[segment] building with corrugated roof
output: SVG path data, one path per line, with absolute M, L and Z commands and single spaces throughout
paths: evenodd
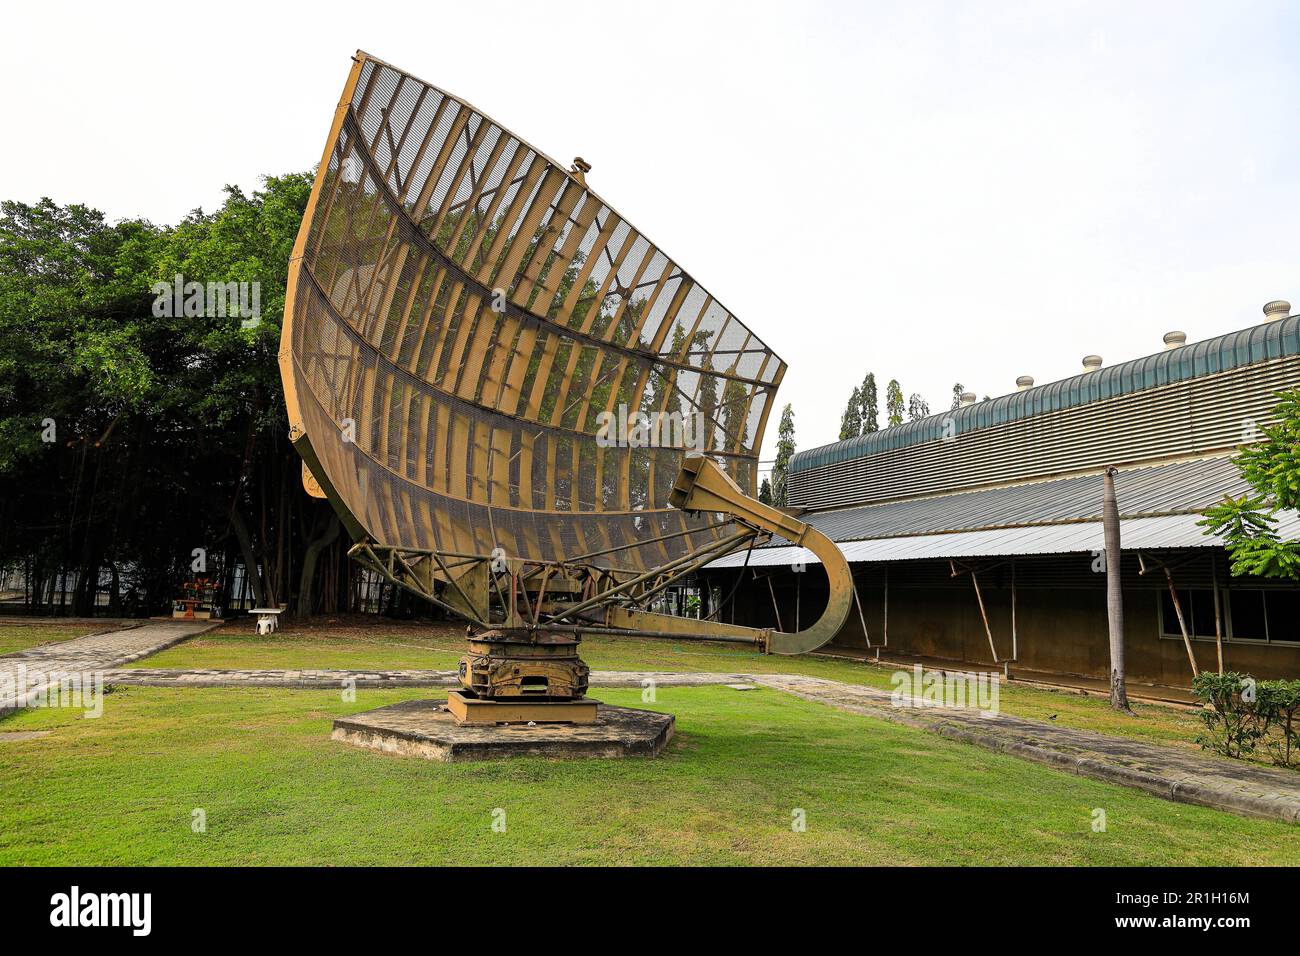
M 1101 514 L 1103 471 L 1114 466 L 1121 523 L 1127 671 L 1133 686 L 1187 688 L 1196 668 L 1239 670 L 1261 677 L 1300 676 L 1300 588 L 1275 580 L 1232 577 L 1224 545 L 1197 524 L 1207 507 L 1248 489 L 1231 458 L 1271 418 L 1281 390 L 1300 388 L 1300 320 L 1279 300 L 1266 305 L 1264 324 L 1192 344 L 1171 332 L 1159 353 L 1107 367 L 1090 355 L 1078 375 L 1041 386 L 1024 377 L 1013 394 L 977 403 L 969 393 L 960 408 L 794 455 L 788 477 L 788 507 L 837 542 L 852 565 L 860 605 L 827 650 L 901 659 L 923 659 L 999 668 L 1022 678 L 1106 680 L 1109 668 Z M 717 592 L 737 592 L 723 616 L 738 623 L 793 630 L 818 616 L 826 598 L 823 576 L 799 571 L 815 559 L 802 549 L 776 542 L 714 562 L 706 573 Z M 1279 515 L 1283 535 L 1300 536 L 1300 515 Z

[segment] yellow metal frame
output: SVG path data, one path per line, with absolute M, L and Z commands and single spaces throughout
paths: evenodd
M 303 487 L 331 502 L 354 540 L 357 560 L 479 625 L 560 623 L 607 626 L 674 633 L 684 625 L 722 639 L 743 637 L 730 625 L 656 620 L 642 602 L 709 560 L 772 533 L 806 545 L 821 557 L 833 585 L 825 622 L 797 635 L 757 633 L 752 639 L 782 654 L 816 646 L 847 613 L 838 550 L 811 528 L 754 500 L 759 448 L 786 365 L 743 324 L 586 184 L 587 163 L 563 167 L 466 102 L 359 51 L 345 83 L 291 257 L 279 357 L 292 441 L 304 460 Z M 597 419 L 622 405 L 630 412 L 699 414 L 704 423 L 702 464 L 691 465 L 683 443 L 654 448 L 604 447 Z M 505 576 L 483 565 L 501 554 L 532 569 Z M 580 601 L 560 593 L 563 582 L 584 587 Z

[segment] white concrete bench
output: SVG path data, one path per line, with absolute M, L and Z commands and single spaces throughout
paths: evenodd
M 259 635 L 266 635 L 278 630 L 278 618 L 283 612 L 285 608 L 254 608 L 249 612 L 257 617 L 256 629 Z

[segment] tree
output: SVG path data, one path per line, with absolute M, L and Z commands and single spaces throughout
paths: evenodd
M 131 221 L 108 225 L 100 212 L 80 205 L 61 207 L 47 198 L 33 205 L 9 201 L 0 204 L 0 506 L 3 510 L 0 564 L 24 563 L 33 604 L 40 604 L 46 594 L 62 608 L 71 587 L 74 613 L 89 614 L 100 570 L 114 545 L 112 529 L 137 518 L 138 509 L 130 499 L 135 479 L 124 472 L 117 450 L 155 398 L 159 385 L 141 318 L 148 301 L 148 272 L 159 232 L 148 222 Z
M 908 404 L 908 418 L 913 421 L 928 416 L 930 412 L 928 404 L 919 393 L 914 393 L 909 397 Z
M 847 406 L 842 415 L 839 439 L 844 440 L 855 437 L 861 434 L 862 430 L 860 389 L 855 387 L 848 402 Z
M 903 423 L 904 403 L 901 387 L 896 379 L 891 379 L 887 386 L 886 397 L 887 424 L 890 428 Z
M 1207 510 L 1199 524 L 1206 528 L 1205 534 L 1223 537 L 1230 557 L 1232 574 L 1300 580 L 1300 541 L 1283 540 L 1276 530 L 1276 512 L 1300 508 L 1300 389 L 1280 393 L 1272 424 L 1260 428 L 1263 439 L 1245 448 L 1235 458 L 1238 469 L 1252 490 L 1239 497 L 1228 496 L 1219 504 Z
M 300 460 L 289 442 L 277 358 L 289 257 L 312 183 L 312 173 L 269 177 L 251 195 L 229 187 L 222 207 L 209 214 L 197 209 L 173 228 L 136 220 L 110 224 L 93 208 L 52 202 L 0 203 L 0 566 L 22 565 L 30 584 L 29 603 L 63 605 L 70 596 L 73 613 L 90 614 L 106 578 L 110 614 L 155 613 L 168 605 L 182 580 L 196 574 L 217 578 L 229 595 L 237 564 L 244 567 L 258 603 L 287 602 L 293 610 L 336 609 L 347 597 L 349 564 L 336 517 L 329 505 L 300 492 Z M 240 316 L 158 309 L 154 283 L 171 284 L 177 274 L 200 283 L 257 282 L 261 323 L 244 326 Z
M 955 410 L 961 407 L 962 403 L 962 397 L 965 391 L 965 386 L 959 382 L 954 384 L 952 391 L 952 403 L 949 410 Z
M 783 408 L 778 429 L 778 438 L 776 456 L 771 475 L 773 503 L 779 507 L 785 507 L 787 503 L 787 479 L 789 462 L 796 449 L 792 405 L 786 404 Z
M 1107 466 L 1103 479 L 1103 526 L 1106 572 L 1106 594 L 1110 664 L 1110 703 L 1114 709 L 1132 715 L 1127 698 L 1124 650 L 1124 621 L 1121 573 L 1122 561 L 1119 515 L 1114 483 L 1115 468 Z
M 879 431 L 879 414 L 877 388 L 874 373 L 868 372 L 859 390 L 860 402 L 860 417 L 861 433 L 865 434 Z
M 721 414 L 721 426 L 727 449 L 739 453 L 748 447 L 750 438 L 746 413 L 748 408 L 748 389 L 742 382 L 726 380 L 723 390 L 723 398 Z M 738 458 L 731 460 L 731 476 L 746 493 L 753 492 L 756 475 L 749 460 Z
M 770 505 L 773 504 L 772 487 L 769 478 L 765 477 L 761 483 L 758 497 L 760 502 Z

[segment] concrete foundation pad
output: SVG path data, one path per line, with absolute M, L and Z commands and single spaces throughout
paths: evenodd
M 513 757 L 584 758 L 652 757 L 660 754 L 674 733 L 673 715 L 599 704 L 596 723 L 583 725 L 556 724 L 475 726 L 458 724 L 446 706 L 446 700 L 418 700 L 398 703 L 334 721 L 332 739 L 385 752 L 448 762 L 500 759 Z

